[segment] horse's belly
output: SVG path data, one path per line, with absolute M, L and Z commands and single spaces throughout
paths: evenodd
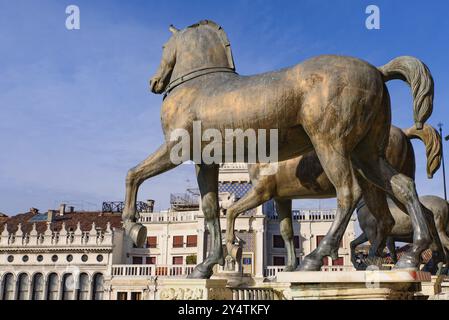
M 399 209 L 398 208 L 392 209 L 390 207 L 390 211 L 392 212 L 394 220 L 395 220 L 395 224 L 391 232 L 392 236 L 404 237 L 413 234 L 413 228 L 410 217 L 401 211 L 402 212 L 398 213 Z
M 323 169 L 315 152 L 312 151 L 307 153 L 302 156 L 289 160 L 281 162 L 278 173 L 276 174 L 277 186 L 277 194 L 279 197 L 290 198 L 330 198 L 335 197 L 335 190 L 332 184 L 327 177 Z

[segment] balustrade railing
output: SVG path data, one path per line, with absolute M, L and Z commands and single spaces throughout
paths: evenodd
M 330 272 L 349 271 L 353 271 L 356 269 L 351 265 L 336 265 L 332 266 L 322 266 L 321 271 Z M 267 278 L 275 278 L 278 272 L 283 272 L 285 267 L 283 266 L 267 266 L 264 271 L 264 276 Z
M 189 275 L 194 269 L 195 265 L 112 265 L 112 276 L 121 277 L 149 277 L 153 276 L 164 277 L 180 277 Z

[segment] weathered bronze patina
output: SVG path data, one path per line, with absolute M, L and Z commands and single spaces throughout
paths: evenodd
M 309 199 L 332 198 L 336 196 L 335 188 L 326 175 L 315 152 L 311 151 L 305 155 L 284 161 L 278 163 L 278 170 L 276 174 L 269 176 L 261 174 L 265 168 L 273 164 L 252 164 L 248 165 L 250 178 L 253 187 L 246 195 L 227 209 L 227 246 L 228 252 L 234 259 L 237 255 L 239 248 L 234 242 L 234 227 L 236 218 L 242 213 L 260 205 L 269 200 L 274 199 L 279 217 L 281 233 L 286 245 L 287 253 L 287 260 L 286 271 L 292 271 L 296 269 L 297 263 L 293 237 L 293 231 L 291 211 L 292 205 L 292 199 Z M 413 146 L 408 139 L 417 138 L 425 142 L 427 158 L 427 176 L 432 177 L 434 173 L 439 167 L 441 159 L 441 139 L 435 128 L 425 124 L 423 130 L 417 130 L 413 127 L 403 131 L 393 125 L 390 130 L 389 141 L 386 153 L 386 159 L 397 171 L 413 179 L 415 175 L 415 158 Z M 377 227 L 382 228 L 384 219 L 388 218 L 374 212 L 368 223 L 374 224 L 370 227 L 376 232 L 370 233 L 370 241 L 371 245 L 370 256 L 379 255 L 383 252 L 385 239 L 383 234 L 377 234 Z M 376 221 L 380 221 L 379 226 Z
M 147 229 L 136 222 L 135 202 L 139 185 L 147 179 L 177 166 L 170 159 L 170 151 L 177 141 L 170 141 L 170 133 L 181 128 L 192 134 L 193 121 L 201 121 L 202 130 L 217 129 L 225 137 L 225 129 L 278 129 L 278 161 L 302 155 L 314 149 L 325 173 L 336 190 L 338 205 L 335 221 L 317 249 L 305 258 L 301 266 L 301 270 L 319 270 L 324 256 L 335 256 L 341 239 L 351 215 L 362 195 L 366 197 L 367 206 L 375 208 L 386 217 L 382 231 L 386 237 L 393 224 L 384 192 L 394 195 L 406 208 L 411 215 L 414 229 L 414 242 L 411 251 L 403 255 L 397 267 L 417 268 L 421 251 L 426 249 L 431 240 L 428 227 L 419 203 L 413 180 L 395 170 L 384 158 L 390 125 L 390 99 L 385 82 L 395 78 L 405 80 L 411 86 L 414 99 L 414 116 L 416 128 L 420 129 L 433 110 L 433 80 L 426 66 L 414 57 L 400 57 L 379 68 L 359 59 L 343 56 L 325 55 L 312 58 L 290 68 L 252 76 L 243 76 L 230 72 L 207 73 L 176 85 L 164 99 L 161 112 L 161 118 L 165 141 L 157 151 L 127 173 L 125 205 L 123 216 L 125 229 L 138 247 L 144 243 Z M 165 45 L 160 66 L 150 83 L 151 90 L 156 93 L 163 93 L 171 81 L 198 70 L 206 68 L 234 68 L 229 42 L 222 28 L 212 21 L 205 20 L 179 31 L 172 28 L 173 34 Z M 214 264 L 224 264 L 218 205 L 218 164 L 207 165 L 201 162 L 196 163 L 197 176 L 207 228 L 212 239 L 210 255 L 196 267 L 191 277 L 210 278 Z M 259 146 L 269 149 L 269 145 Z M 230 159 L 221 159 L 224 163 Z
M 429 195 L 420 197 L 420 201 L 424 207 L 431 215 L 438 234 L 439 239 L 443 247 L 441 247 L 438 241 L 434 241 L 431 246 L 433 252 L 433 258 L 438 260 L 434 262 L 447 262 L 447 252 L 449 252 L 449 239 L 448 235 L 449 229 L 449 203 L 445 200 L 436 196 Z M 387 244 L 393 263 L 397 262 L 395 243 L 396 241 L 409 243 L 413 242 L 413 228 L 410 216 L 400 209 L 393 201 L 389 201 L 390 210 L 395 221 L 394 225 L 387 240 Z M 376 237 L 376 221 L 374 217 L 366 206 L 362 206 L 357 210 L 358 220 L 361 228 L 363 232 L 355 239 L 351 243 L 351 259 L 355 267 L 357 267 L 356 258 L 356 247 L 368 241 L 373 241 Z

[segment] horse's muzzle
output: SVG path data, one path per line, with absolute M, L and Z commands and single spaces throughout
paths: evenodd
M 154 93 L 156 93 L 156 85 L 158 84 L 159 80 L 158 78 L 154 78 L 150 80 L 150 91 Z

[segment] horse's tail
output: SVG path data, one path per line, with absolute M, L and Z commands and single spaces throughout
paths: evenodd
M 428 178 L 432 178 L 434 174 L 440 166 L 442 157 L 442 140 L 440 135 L 435 128 L 429 125 L 425 124 L 422 130 L 418 130 L 413 126 L 407 129 L 403 130 L 408 139 L 412 139 L 416 138 L 421 140 L 424 144 L 426 148 L 427 166 L 427 172 Z
M 385 82 L 395 79 L 399 79 L 408 83 L 412 89 L 414 108 L 414 117 L 415 125 L 418 130 L 422 129 L 423 125 L 432 113 L 433 107 L 434 85 L 432 76 L 427 66 L 419 60 L 410 56 L 402 56 L 394 59 L 385 65 L 378 68 L 378 69 L 382 74 Z

